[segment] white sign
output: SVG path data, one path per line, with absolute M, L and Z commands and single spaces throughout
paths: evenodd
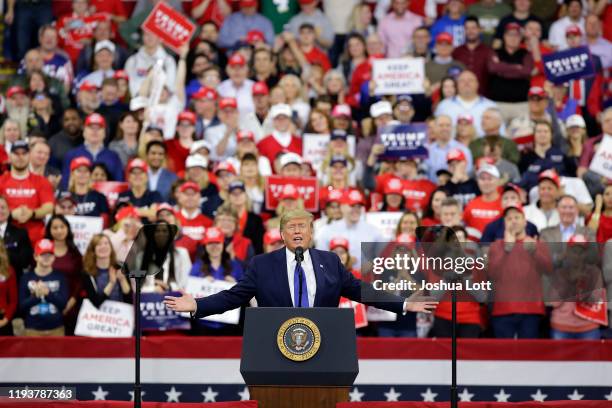
M 312 164 L 312 168 L 316 171 L 318 176 L 320 176 L 321 168 L 324 160 L 328 152 L 330 139 L 330 135 L 324 134 L 313 134 L 307 133 L 302 136 L 302 141 L 303 149 L 302 156 L 304 160 L 309 162 Z M 351 157 L 355 157 L 356 145 L 355 135 L 349 135 L 347 139 L 348 151 Z
M 132 337 L 134 326 L 134 312 L 133 305 L 126 303 L 109 300 L 104 301 L 101 305 L 99 309 L 94 306 L 89 299 L 84 299 L 78 315 L 75 331 L 75 335 L 79 336 L 96 337 Z
M 84 254 L 91 240 L 94 235 L 102 232 L 103 228 L 103 221 L 102 217 L 76 216 L 68 215 L 66 218 L 70 225 L 74 236 L 74 241 L 81 254 Z
M 206 278 L 190 277 L 187 279 L 186 292 L 192 295 L 196 298 L 209 296 L 225 290 L 229 289 L 235 285 L 236 283 L 219 280 L 212 281 Z M 220 314 L 208 316 L 201 320 L 205 320 L 228 324 L 238 324 L 240 316 L 240 308 L 237 308 Z M 188 318 L 190 314 L 183 314 Z
M 373 226 L 375 226 L 386 240 L 394 241 L 396 237 L 396 231 L 397 225 L 403 213 L 401 212 L 367 212 L 366 215 L 366 222 Z
M 605 135 L 602 139 L 598 146 L 590 165 L 590 170 L 607 178 L 608 179 L 612 180 L 612 136 Z
M 375 82 L 376 86 L 375 95 L 418 94 L 424 93 L 423 83 L 425 78 L 424 62 L 424 58 L 398 58 L 396 59 L 377 59 L 373 61 L 373 73 L 372 78 Z

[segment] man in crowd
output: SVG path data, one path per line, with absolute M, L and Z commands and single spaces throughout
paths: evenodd
M 397 58 L 402 56 L 408 52 L 411 46 L 412 36 L 415 29 L 423 25 L 423 18 L 417 15 L 408 10 L 409 0 L 392 0 L 391 5 L 391 12 L 384 17 L 379 23 L 379 29 L 378 33 L 386 49 L 386 56 L 389 58 Z

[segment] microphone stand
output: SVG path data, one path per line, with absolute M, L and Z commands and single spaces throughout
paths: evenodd
M 451 292 L 451 302 L 452 308 L 451 315 L 451 377 L 450 400 L 450 408 L 457 408 L 458 406 L 457 372 L 457 305 L 457 294 L 454 288 Z M 458 280 L 456 277 L 454 280 Z
M 147 274 L 146 271 L 135 271 L 129 273 L 129 277 L 135 279 L 136 287 L 134 306 L 135 332 L 135 371 L 134 394 L 134 408 L 141 408 L 142 399 L 141 394 L 142 387 L 140 377 L 141 344 L 141 330 L 140 311 L 141 287 Z

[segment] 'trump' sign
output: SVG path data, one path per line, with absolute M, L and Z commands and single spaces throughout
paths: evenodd
M 275 210 L 279 203 L 281 195 L 286 185 L 293 185 L 297 190 L 300 199 L 302 199 L 304 204 L 304 208 L 308 211 L 314 212 L 318 211 L 319 198 L 318 183 L 316 177 L 309 177 L 293 178 L 278 176 L 268 176 L 266 180 L 265 197 L 267 210 Z
M 170 7 L 163 2 L 159 2 L 149 15 L 143 24 L 142 28 L 160 38 L 163 43 L 174 51 L 178 53 L 180 47 L 191 39 L 191 37 L 195 30 L 194 24 L 183 15 Z
M 425 146 L 427 139 L 427 128 L 426 124 L 420 123 L 406 125 L 396 125 L 388 126 L 382 129 L 379 135 L 379 142 L 385 146 L 385 151 L 381 158 L 390 160 L 404 158 L 428 158 L 428 151 Z
M 547 79 L 556 84 L 564 83 L 570 80 L 583 78 L 591 76 L 595 74 L 594 66 L 589 48 L 585 46 L 562 51 L 545 55 L 542 57 L 544 64 L 545 72 Z

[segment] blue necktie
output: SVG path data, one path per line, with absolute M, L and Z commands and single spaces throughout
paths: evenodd
M 295 268 L 294 275 L 294 305 L 296 308 L 299 304 L 299 297 L 300 275 L 300 271 L 302 278 L 302 292 L 301 303 L 302 307 L 309 307 L 308 300 L 308 293 L 306 281 L 305 273 L 300 263 L 297 263 Z

